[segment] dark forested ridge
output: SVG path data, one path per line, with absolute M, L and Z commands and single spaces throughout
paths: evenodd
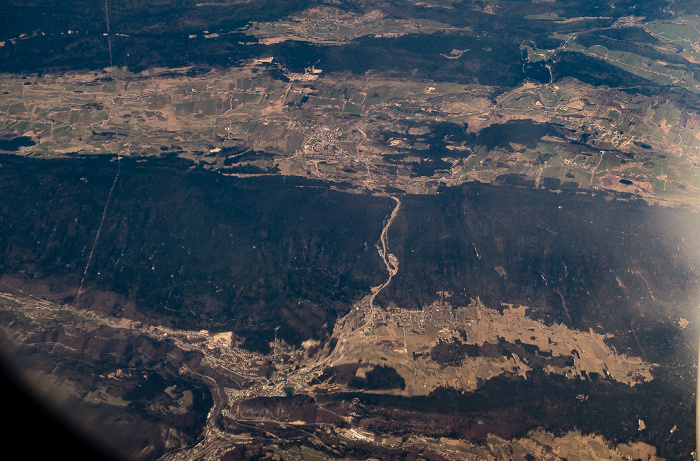
M 239 180 L 196 169 L 184 162 L 171 159 L 155 160 L 124 159 L 84 281 L 85 291 L 78 300 L 81 306 L 101 304 L 101 309 L 117 315 L 130 304 L 143 314 L 169 321 L 182 328 L 232 328 L 269 332 L 281 325 L 280 336 L 292 342 L 326 333 L 336 317 L 347 311 L 354 302 L 385 277 L 374 244 L 380 234 L 383 218 L 390 209 L 388 199 L 338 192 L 310 181 L 278 177 Z M 119 168 L 116 158 L 84 158 L 73 160 L 34 160 L 5 155 L 0 180 L 2 243 L 0 270 L 4 275 L 20 275 L 20 283 L 48 283 L 55 295 L 61 295 L 63 302 L 73 303 L 92 249 L 110 189 Z M 116 293 L 120 298 L 107 304 L 96 300 L 106 292 Z
M 274 327 L 280 327 L 280 336 L 294 343 L 327 334 L 334 321 L 387 276 L 375 247 L 384 221 L 391 208 L 388 198 L 334 191 L 316 182 L 291 177 L 231 178 L 192 167 L 191 163 L 170 157 L 148 160 L 105 158 L 39 160 L 3 155 L 0 186 L 2 245 L 0 272 L 22 285 L 45 286 L 64 302 L 73 303 L 82 279 L 84 291 L 78 302 L 83 306 L 97 305 L 114 315 L 132 305 L 141 313 L 186 328 L 233 329 L 271 339 Z M 640 201 L 612 200 L 607 196 L 471 184 L 449 189 L 435 196 L 403 196 L 401 210 L 389 231 L 389 249 L 400 261 L 399 273 L 376 301 L 416 309 L 437 299 L 439 290 L 452 293 L 451 302 L 462 306 L 478 295 L 490 308 L 500 308 L 502 302 L 526 304 L 534 316 L 578 328 L 620 333 L 629 331 L 634 323 L 653 338 L 658 325 L 690 318 L 700 286 L 696 265 L 700 258 L 700 218 L 697 213 L 650 206 Z M 112 183 L 114 188 L 94 250 L 93 245 Z M 119 295 L 105 304 L 105 292 Z
M 594 328 L 608 332 L 628 331 L 633 320 L 639 323 L 665 321 L 691 316 L 700 290 L 700 279 L 696 269 L 700 256 L 700 216 L 696 213 L 650 206 L 643 202 L 613 200 L 608 196 L 565 192 L 554 194 L 540 190 L 474 185 L 467 185 L 447 190 L 436 196 L 407 196 L 389 234 L 391 249 L 401 262 L 400 271 L 380 298 L 385 302 L 393 301 L 402 306 L 416 308 L 435 299 L 439 290 L 453 293 L 453 302 L 458 305 L 470 302 L 468 298 L 479 296 L 489 307 L 498 308 L 501 302 L 518 303 L 531 306 L 536 315 L 548 321 L 561 322 L 578 329 Z

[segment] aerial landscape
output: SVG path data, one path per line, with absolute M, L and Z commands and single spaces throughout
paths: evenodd
M 8 446 L 30 433 L 25 449 L 44 457 L 63 452 L 87 459 L 140 460 L 511 460 L 696 459 L 696 386 L 700 329 L 700 0 L 357 0 L 142 0 L 9 0 L 0 5 L 0 389 L 15 425 L 2 436 Z

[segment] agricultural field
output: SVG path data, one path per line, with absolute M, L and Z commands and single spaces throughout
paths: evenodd
M 415 82 L 373 77 L 364 79 L 327 77 L 320 69 L 309 69 L 305 74 L 290 74 L 283 80 L 264 75 L 269 63 L 262 61 L 234 71 L 213 71 L 193 76 L 189 70 L 152 70 L 137 75 L 116 67 L 96 74 L 46 75 L 23 78 L 7 75 L 0 79 L 2 93 L 0 130 L 12 139 L 26 139 L 32 144 L 11 149 L 21 154 L 44 157 L 62 155 L 179 156 L 193 161 L 199 166 L 232 175 L 290 174 L 350 185 L 359 190 L 377 190 L 390 187 L 412 193 L 434 193 L 441 185 L 450 187 L 470 180 L 495 184 L 514 177 L 537 188 L 594 190 L 601 189 L 634 195 L 654 203 L 684 203 L 695 207 L 700 146 L 697 136 L 698 118 L 671 99 L 657 103 L 655 98 L 599 89 L 570 80 L 548 85 L 525 84 L 492 98 L 495 88 L 445 83 Z

